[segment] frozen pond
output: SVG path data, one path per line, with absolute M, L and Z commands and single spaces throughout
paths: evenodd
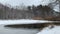
M 0 25 L 0 34 L 36 34 L 38 31 L 38 29 L 30 29 L 18 28 L 19 29 L 15 28 L 7 28 L 3 26 L 5 25 Z
M 0 20 L 0 34 L 35 34 L 40 31 L 37 29 L 30 29 L 18 28 L 19 29 L 15 28 L 7 28 L 3 26 L 7 24 L 24 24 L 37 23 L 45 23 L 46 21 L 47 20 L 30 20 L 26 19 L 28 20 Z M 2 25 L 3 23 L 4 25 Z M 48 22 L 49 21 L 47 21 L 47 22 Z
M 28 24 L 41 23 L 47 23 L 51 22 L 52 24 L 53 21 L 39 20 L 0 20 L 0 34 L 35 34 L 39 32 L 39 29 L 32 29 L 20 28 L 11 28 L 5 27 L 3 26 L 9 24 Z M 2 25 L 3 23 L 4 25 Z

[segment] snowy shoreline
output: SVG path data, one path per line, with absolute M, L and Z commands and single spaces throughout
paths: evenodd
M 50 27 L 47 27 L 45 28 L 41 31 L 36 34 L 60 34 L 60 26 L 55 26 L 54 24 L 54 28 L 50 29 Z
M 0 20 L 0 24 L 6 24 L 4 25 L 9 24 L 29 24 L 40 23 L 51 23 L 56 22 L 60 22 L 60 21 L 54 21 L 42 20 L 34 20 L 30 19 L 32 20 L 26 19 L 22 19 L 18 20 Z

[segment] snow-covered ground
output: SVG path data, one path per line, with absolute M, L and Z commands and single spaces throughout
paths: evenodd
M 54 26 L 54 28 L 50 29 L 50 27 L 47 27 L 43 29 L 43 30 L 36 34 L 60 34 L 60 26 Z
M 30 19 L 32 20 L 26 19 L 21 19 L 19 20 L 0 20 L 0 24 L 5 24 L 3 25 L 12 24 L 29 24 L 40 23 L 51 23 L 55 21 L 51 21 L 43 20 L 34 20 Z M 57 21 L 56 20 L 56 22 L 57 22 Z

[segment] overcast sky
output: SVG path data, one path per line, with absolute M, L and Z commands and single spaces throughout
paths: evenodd
M 9 4 L 13 6 L 20 5 L 23 3 L 25 3 L 23 4 L 27 6 L 30 5 L 40 5 L 38 4 L 46 5 L 50 3 L 50 2 L 54 2 L 51 0 L 0 0 L 1 3 L 5 4 Z
M 0 3 L 5 4 L 10 4 L 12 6 L 19 6 L 23 4 L 23 5 L 27 6 L 31 5 L 29 6 L 34 5 L 36 6 L 40 4 L 44 5 L 48 5 L 48 4 L 53 2 L 57 0 L 0 0 Z M 59 5 L 56 5 L 54 8 L 55 11 L 59 11 L 59 7 L 58 9 Z

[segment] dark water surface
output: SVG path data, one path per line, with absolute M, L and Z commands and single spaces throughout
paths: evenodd
M 26 29 L 22 28 L 14 28 L 4 27 L 4 25 L 0 25 L 0 34 L 36 34 L 38 31 L 38 29 L 28 29 L 24 28 Z

